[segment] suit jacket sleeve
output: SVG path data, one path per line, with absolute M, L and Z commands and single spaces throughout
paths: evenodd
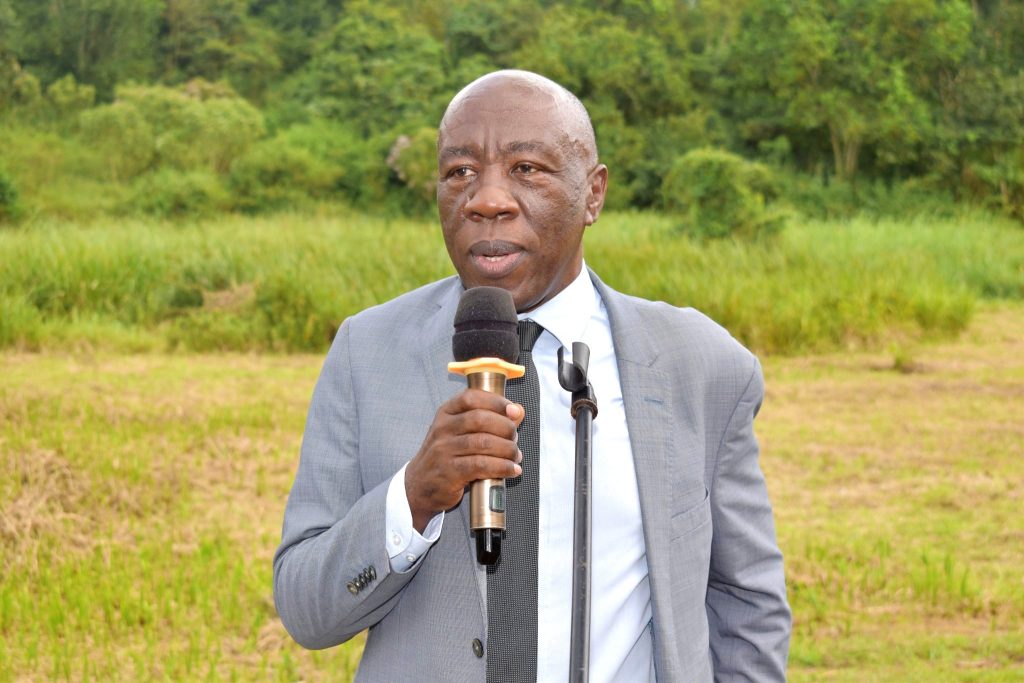
M 706 601 L 711 649 L 716 681 L 784 681 L 791 620 L 786 597 L 782 557 L 776 541 L 771 509 L 763 476 L 758 463 L 758 446 L 753 430 L 753 422 L 763 399 L 764 384 L 760 364 L 754 360 L 752 373 L 728 421 L 718 450 L 710 493 L 713 522 L 710 573 Z
M 282 542 L 274 557 L 274 593 L 276 608 L 287 630 L 302 646 L 319 649 L 336 645 L 380 621 L 394 606 L 403 587 L 413 578 L 417 568 L 402 574 L 392 572 L 385 546 L 385 507 L 389 478 L 364 491 L 359 459 L 360 447 L 359 420 L 350 349 L 351 321 L 346 321 L 341 327 L 327 357 L 313 395 L 305 429 L 298 472 L 285 511 Z

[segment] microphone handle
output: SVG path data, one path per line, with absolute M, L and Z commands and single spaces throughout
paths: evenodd
M 472 482 L 470 489 L 470 525 L 475 537 L 477 560 L 482 565 L 492 566 L 497 562 L 500 555 L 501 539 L 502 533 L 505 529 L 505 479 L 485 479 Z M 475 372 L 466 372 L 468 387 L 504 396 L 505 392 L 506 374 L 492 369 Z

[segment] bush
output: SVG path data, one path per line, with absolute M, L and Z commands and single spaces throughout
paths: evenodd
M 79 84 L 73 75 L 69 74 L 48 85 L 46 89 L 46 99 L 54 115 L 58 118 L 64 118 L 78 113 L 92 106 L 95 100 L 95 89 L 92 85 Z
M 15 107 L 33 108 L 37 105 L 41 97 L 41 91 L 39 80 L 32 74 L 24 70 L 13 56 L 0 54 L 0 115 Z
M 735 236 L 747 239 L 763 238 L 778 232 L 785 226 L 785 218 L 782 212 L 768 206 L 778 196 L 770 169 L 762 164 L 747 161 L 727 151 L 710 148 L 703 148 L 691 151 L 676 159 L 662 181 L 661 190 L 661 205 L 681 219 L 681 228 L 694 236 L 716 238 Z
M 307 151 L 318 161 L 330 168 L 336 184 L 331 190 L 332 196 L 336 189 L 346 201 L 354 206 L 375 209 L 387 204 L 392 197 L 391 172 L 386 163 L 386 156 L 395 136 L 389 133 L 380 134 L 367 138 L 349 126 L 326 120 L 320 119 L 313 122 L 293 126 L 280 132 L 275 139 L 276 144 Z
M 153 161 L 156 151 L 156 141 L 153 129 L 134 105 L 124 102 L 117 102 L 85 111 L 78 117 L 82 139 L 100 153 L 108 166 L 113 181 L 134 178 L 148 168 Z
M 12 180 L 5 174 L 0 171 L 0 223 L 7 222 L 13 222 L 19 218 L 21 213 L 19 202 L 19 195 Z
M 156 137 L 156 154 L 159 162 L 182 169 L 206 168 L 221 173 L 227 172 L 234 160 L 243 155 L 253 143 L 266 133 L 262 113 L 227 87 L 195 79 L 178 90 L 161 86 L 129 86 L 118 89 L 117 101 L 134 106 L 153 130 Z
M 133 195 L 129 208 L 145 214 L 169 218 L 194 218 L 226 210 L 230 207 L 230 197 L 218 178 L 210 172 L 201 170 L 182 172 L 171 169 L 163 169 L 142 177 L 135 183 Z
M 235 196 L 236 207 L 248 211 L 257 211 L 282 208 L 312 199 L 327 199 L 338 188 L 341 175 L 341 169 L 322 160 L 306 149 L 292 146 L 284 139 L 276 138 L 257 145 L 232 165 L 229 182 L 232 191 Z

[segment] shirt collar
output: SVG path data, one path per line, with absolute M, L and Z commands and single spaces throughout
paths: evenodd
M 534 320 L 555 337 L 562 346 L 570 349 L 573 342 L 582 340 L 588 324 L 598 307 L 599 299 L 584 262 L 579 275 L 564 289 L 551 299 L 535 309 L 518 315 L 519 320 L 529 319 Z

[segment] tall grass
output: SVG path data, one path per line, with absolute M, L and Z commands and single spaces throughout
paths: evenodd
M 392 220 L 361 215 L 283 215 L 259 218 L 231 217 L 188 225 L 134 221 L 86 226 L 47 224 L 0 233 L 0 345 L 34 348 L 76 343 L 127 349 L 177 347 L 194 350 L 322 350 L 344 317 L 452 272 L 437 227 L 430 221 Z M 983 215 L 903 222 L 891 221 L 810 222 L 792 226 L 776 240 L 754 244 L 731 241 L 696 242 L 675 232 L 669 219 L 655 214 L 610 214 L 589 230 L 586 260 L 608 283 L 627 292 L 703 310 L 756 350 L 772 353 L 794 353 L 949 335 L 964 328 L 979 297 L 1024 297 L 1024 230 Z
M 1024 294 L 1024 232 L 1012 223 L 998 223 L 981 214 L 954 219 L 815 221 L 794 224 L 774 242 L 752 244 L 733 241 L 696 242 L 675 237 L 667 220 L 647 215 L 619 216 L 600 228 L 588 244 L 588 260 L 599 266 L 607 281 L 625 291 L 701 309 L 750 346 L 764 352 L 787 354 L 859 346 L 873 346 L 896 339 L 941 337 L 960 331 L 968 323 L 976 301 L 986 297 L 1021 298 Z

